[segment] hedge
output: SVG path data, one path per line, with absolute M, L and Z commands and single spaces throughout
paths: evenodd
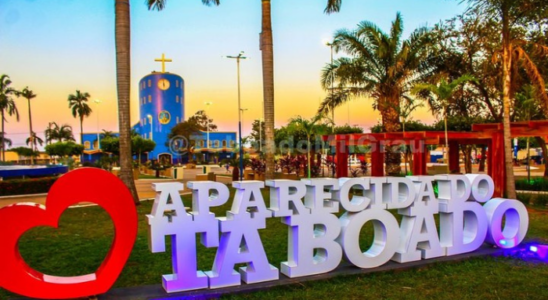
M 525 179 L 520 180 L 516 180 L 516 190 L 538 191 L 548 191 L 548 180 L 547 180 L 543 178 L 536 178 L 529 181 Z
M 0 181 L 0 196 L 20 195 L 27 194 L 47 193 L 58 177 L 44 177 L 46 178 L 23 179 L 16 179 L 12 180 Z

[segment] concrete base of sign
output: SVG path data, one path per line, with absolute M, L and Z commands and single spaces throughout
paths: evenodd
M 339 267 L 333 271 L 323 274 L 305 277 L 291 279 L 280 273 L 280 279 L 268 282 L 253 284 L 243 284 L 239 286 L 216 289 L 205 289 L 180 293 L 167 294 L 162 287 L 161 284 L 155 285 L 113 289 L 107 293 L 98 297 L 99 300 L 158 300 L 169 299 L 173 300 L 186 299 L 214 299 L 224 294 L 245 293 L 253 292 L 286 285 L 296 284 L 309 281 L 313 281 L 329 279 L 337 276 L 365 274 L 397 270 L 402 270 L 427 266 L 435 263 L 460 261 L 471 258 L 492 255 L 501 254 L 504 250 L 484 244 L 481 248 L 473 252 L 459 255 L 442 257 L 405 263 L 397 263 L 391 261 L 380 267 L 368 269 L 360 269 L 343 261 Z

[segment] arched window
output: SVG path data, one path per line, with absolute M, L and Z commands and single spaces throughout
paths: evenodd
M 91 146 L 89 141 L 85 141 L 84 144 L 85 149 L 90 149 L 91 147 Z
M 151 99 L 151 95 L 149 95 L 148 98 L 148 102 L 151 103 L 152 97 Z
M 222 147 L 225 148 L 227 147 L 227 142 L 228 141 L 224 140 L 222 142 Z
M 99 144 L 97 140 L 95 140 L 93 144 L 93 148 L 95 149 L 99 149 Z
M 178 125 L 179 121 L 179 117 L 176 117 L 176 122 Z
M 235 141 L 234 140 L 230 140 L 230 147 L 233 148 L 235 147 Z
M 176 80 L 176 87 L 179 87 L 179 82 L 180 81 Z
M 177 94 L 176 98 L 176 102 L 179 103 L 179 97 Z
M 215 140 L 215 144 L 214 142 L 215 148 L 219 148 L 220 144 L 219 140 Z
M 148 83 L 148 87 L 151 87 L 151 81 L 149 78 Z

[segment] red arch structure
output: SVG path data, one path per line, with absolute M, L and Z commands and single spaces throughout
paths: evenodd
M 323 136 L 323 140 L 328 142 L 331 146 L 335 147 L 335 159 L 337 163 L 336 174 L 337 178 L 348 176 L 348 158 L 351 147 L 370 146 L 371 156 L 371 176 L 379 177 L 384 175 L 384 148 L 390 146 L 409 145 L 413 156 L 413 163 L 412 170 L 413 175 L 427 175 L 426 169 L 428 145 L 445 145 L 445 131 L 422 131 L 420 132 L 407 132 L 352 134 L 329 135 Z M 459 156 L 459 145 L 471 144 L 476 145 L 486 145 L 489 150 L 487 156 L 487 173 L 493 178 L 495 185 L 495 197 L 502 197 L 505 189 L 506 174 L 504 160 L 503 127 L 501 123 L 493 123 L 491 124 L 473 124 L 471 132 L 448 132 L 449 153 L 448 157 L 450 173 L 460 173 Z M 519 122 L 511 123 L 511 137 L 531 137 L 540 136 L 544 138 L 548 137 L 548 121 L 531 121 L 529 122 Z

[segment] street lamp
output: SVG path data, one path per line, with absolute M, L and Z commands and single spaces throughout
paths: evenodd
M 241 99 L 240 76 L 240 60 L 245 59 L 247 59 L 247 57 L 243 56 L 244 52 L 245 51 L 241 51 L 237 56 L 226 56 L 226 58 L 233 59 L 235 59 L 237 63 L 237 74 L 238 96 L 238 102 L 239 124 L 239 143 L 240 151 L 239 149 L 240 158 L 239 156 L 240 177 L 240 181 L 244 180 L 243 179 L 243 159 L 242 136 L 242 118 Z
M 95 103 L 97 104 L 97 133 L 98 149 L 101 149 L 100 139 L 100 135 L 99 133 L 100 129 L 99 124 L 99 105 L 102 101 L 98 99 L 95 99 L 94 102 Z
M 206 141 L 207 139 L 207 143 L 208 155 L 210 151 L 209 146 L 209 135 L 210 127 L 209 116 L 207 114 L 207 108 L 214 103 L 210 102 L 206 102 L 204 103 L 206 106 L 206 110 L 207 128 L 207 136 Z

